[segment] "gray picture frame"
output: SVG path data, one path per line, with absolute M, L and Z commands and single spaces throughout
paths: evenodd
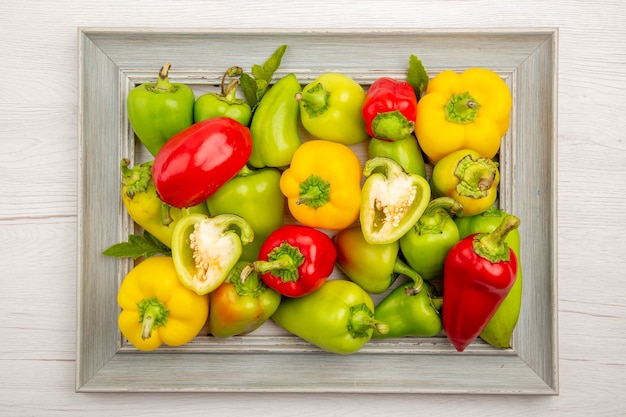
M 558 32 L 557 28 L 472 30 L 291 30 L 238 29 L 228 30 L 190 29 L 78 28 L 79 76 L 79 150 L 76 392 L 303 392 L 507 394 L 558 395 L 557 296 L 557 66 Z M 474 66 L 490 68 L 502 75 L 512 89 L 514 99 L 511 128 L 502 142 L 500 161 L 501 173 L 500 206 L 521 218 L 522 262 L 524 269 L 523 306 L 511 349 L 496 349 L 478 340 L 459 354 L 445 337 L 375 340 L 353 355 L 328 354 L 292 336 L 237 337 L 221 340 L 203 336 L 180 348 L 163 347 L 151 352 L 139 352 L 123 340 L 116 322 L 119 311 L 116 296 L 121 280 L 132 266 L 132 261 L 114 259 L 101 255 L 104 249 L 127 238 L 134 226 L 121 204 L 119 162 L 125 156 L 134 161 L 139 153 L 126 116 L 125 99 L 129 90 L 139 83 L 153 79 L 164 62 L 173 62 L 171 81 L 218 86 L 223 70 L 235 64 L 249 70 L 253 64 L 261 64 L 282 43 L 290 46 L 276 77 L 293 71 L 304 84 L 327 70 L 346 73 L 365 85 L 382 75 L 404 77 L 410 54 L 416 54 L 432 74 L 445 69 L 461 70 Z

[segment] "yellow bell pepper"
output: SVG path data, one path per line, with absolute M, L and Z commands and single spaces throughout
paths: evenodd
M 499 75 L 490 70 L 482 68 L 470 68 L 459 74 L 451 70 L 444 71 L 436 75 L 429 83 L 424 95 L 418 102 L 415 133 L 421 148 L 433 164 L 451 152 L 462 149 L 473 149 L 489 160 L 494 157 L 500 148 L 500 141 L 509 128 L 512 96 L 508 87 Z
M 122 309 L 118 317 L 118 324 L 122 333 L 137 349 L 145 351 L 154 350 L 164 343 L 171 346 L 183 345 L 196 337 L 206 322 L 209 310 L 209 295 L 199 295 L 183 286 L 178 277 L 171 257 L 159 256 L 145 259 L 131 270 L 124 279 L 118 292 L 118 303 Z
M 294 154 L 290 167 L 282 173 L 280 181 L 280 189 L 287 199 L 290 212 L 296 220 L 305 225 L 325 229 L 340 230 L 354 223 L 359 216 L 362 169 L 360 161 L 352 149 L 340 143 L 323 140 L 310 140 L 302 144 Z

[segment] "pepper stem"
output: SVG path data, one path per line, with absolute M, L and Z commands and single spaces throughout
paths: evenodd
M 298 248 L 285 242 L 273 249 L 268 255 L 268 261 L 259 260 L 247 265 L 241 273 L 241 279 L 244 280 L 253 272 L 260 274 L 270 273 L 275 276 L 280 277 L 283 282 L 296 282 L 300 277 L 298 269 L 305 261 L 305 257 Z
M 467 92 L 465 93 L 457 94 L 453 94 L 444 107 L 445 113 L 447 120 L 455 123 L 464 124 L 473 122 L 481 105 Z
M 419 293 L 422 289 L 424 285 L 424 281 L 420 274 L 398 258 L 397 258 L 394 264 L 394 273 L 400 274 L 408 277 L 413 281 L 413 285 L 412 290 L 415 294 Z
M 152 170 L 153 160 L 139 164 L 129 169 L 130 161 L 128 158 L 123 158 L 120 163 L 123 185 L 126 186 L 126 195 L 132 199 L 137 193 L 145 192 L 152 182 Z
M 377 139 L 394 142 L 406 139 L 410 136 L 414 129 L 414 122 L 408 120 L 399 110 L 389 111 L 390 112 L 379 113 L 372 121 L 371 128 L 374 135 Z
M 152 331 L 167 324 L 169 313 L 169 311 L 163 303 L 155 297 L 143 299 L 137 303 L 139 318 L 138 322 L 142 323 L 142 334 L 141 336 L 143 340 L 149 339 L 152 335 Z
M 471 155 L 467 155 L 460 160 L 455 169 L 454 174 L 460 181 L 456 188 L 459 195 L 478 199 L 487 196 L 489 191 L 495 180 L 497 171 L 497 167 L 496 163 L 483 157 L 480 157 L 474 160 Z
M 365 337 L 369 336 L 369 329 L 375 329 L 380 334 L 386 334 L 390 330 L 388 325 L 374 318 L 374 314 L 370 308 L 364 303 L 353 305 L 350 309 L 350 319 L 347 326 L 348 331 L 352 337 L 357 338 Z
M 517 228 L 521 222 L 516 216 L 507 214 L 496 228 L 490 233 L 483 233 L 476 236 L 473 241 L 473 247 L 476 254 L 488 260 L 493 263 L 504 261 L 509 261 L 510 257 L 510 252 L 508 244 L 505 240 L 509 232 Z
M 302 103 L 304 109 L 310 118 L 316 117 L 324 113 L 329 108 L 329 102 L 330 92 L 326 91 L 321 83 L 319 83 L 306 90 L 296 93 L 295 100 Z
M 237 226 L 241 234 L 239 235 L 242 245 L 246 245 L 254 240 L 254 233 L 252 228 L 248 222 L 242 217 L 234 214 L 225 213 L 214 216 L 211 220 L 216 228 L 223 230 L 227 230 L 231 225 Z
M 448 219 L 453 215 L 460 215 L 463 209 L 462 205 L 456 200 L 450 197 L 440 197 L 432 200 L 418 221 L 415 227 L 420 234 L 437 233 L 441 233 Z
M 157 81 L 153 87 L 152 86 L 152 91 L 157 92 L 170 92 L 176 89 L 172 85 L 169 80 L 169 71 L 171 67 L 171 63 L 166 63 L 160 70 L 158 76 Z
M 299 197 L 296 201 L 297 206 L 298 205 L 304 204 L 314 209 L 320 208 L 330 201 L 330 183 L 324 179 L 316 175 L 312 174 L 304 181 L 300 183 L 299 192 Z

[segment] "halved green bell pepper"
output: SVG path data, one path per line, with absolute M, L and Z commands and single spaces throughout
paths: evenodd
M 211 217 L 201 214 L 193 213 L 181 218 L 174 229 L 172 243 L 172 256 L 178 276 L 184 286 L 201 295 L 210 293 L 221 285 L 237 262 L 242 252 L 242 246 L 247 244 L 254 239 L 254 233 L 249 224 L 240 216 L 233 214 L 222 214 Z
M 399 163 L 390 158 L 379 156 L 366 161 L 363 173 L 367 178 L 362 188 L 361 199 L 360 221 L 364 237 L 367 242 L 374 244 L 384 244 L 396 241 L 406 233 L 417 221 L 425 210 L 430 200 L 431 193 L 429 184 L 425 178 L 416 174 L 406 172 Z

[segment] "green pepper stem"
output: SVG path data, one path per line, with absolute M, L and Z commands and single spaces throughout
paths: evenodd
M 169 92 L 175 90 L 169 80 L 169 71 L 171 67 L 171 63 L 167 63 L 160 69 L 157 80 L 151 91 L 158 92 Z
M 129 169 L 130 161 L 128 158 L 123 158 L 120 163 L 123 185 L 126 186 L 126 195 L 132 199 L 135 195 L 146 191 L 152 182 L 152 170 L 153 160 L 139 164 Z
M 480 107 L 479 103 L 468 93 L 453 94 L 444 107 L 446 119 L 455 123 L 464 124 L 473 122 L 477 114 Z
M 370 308 L 364 303 L 355 305 L 350 308 L 350 318 L 347 326 L 347 330 L 353 338 L 367 337 L 369 329 L 374 329 L 381 334 L 386 334 L 389 330 L 389 326 L 386 324 L 374 318 L 374 314 Z
M 520 219 L 513 215 L 507 214 L 496 228 L 490 233 L 483 233 L 476 236 L 473 241 L 473 246 L 475 253 L 483 258 L 488 260 L 493 263 L 504 261 L 509 261 L 510 257 L 510 252 L 508 244 L 505 240 L 509 232 L 519 227 Z
M 414 122 L 409 120 L 398 110 L 380 113 L 372 120 L 371 127 L 373 133 L 376 138 L 393 142 L 407 139 L 410 136 L 414 129 Z
M 225 71 L 222 77 L 221 82 L 221 92 L 222 96 L 234 98 L 234 95 L 239 82 L 238 80 L 231 80 L 226 87 L 226 79 L 230 77 L 240 76 L 243 72 L 243 68 L 236 66 L 232 66 Z
M 300 277 L 298 268 L 304 263 L 305 257 L 299 249 L 284 241 L 280 246 L 274 248 L 268 255 L 267 261 L 260 260 L 256 261 L 244 268 L 246 277 L 253 271 L 259 274 L 265 274 L 270 273 L 275 276 L 280 277 L 283 282 L 296 282 Z M 244 273 L 242 270 L 241 278 L 244 279 Z
M 311 119 L 324 113 L 329 108 L 329 102 L 330 92 L 328 92 L 320 82 L 310 88 L 302 91 L 295 94 L 295 100 L 301 103 L 304 110 L 305 110 Z
M 257 298 L 265 291 L 266 287 L 263 282 L 253 268 L 246 270 L 244 275 L 244 270 L 250 264 L 245 264 L 242 262 L 238 262 L 229 273 L 225 281 L 230 283 L 234 286 L 235 290 L 240 297 L 249 296 Z
M 463 209 L 462 205 L 457 201 L 450 197 L 439 197 L 431 201 L 417 223 L 415 227 L 419 232 L 420 234 L 435 233 L 441 233 L 446 223 L 451 217 L 453 215 L 460 215 Z
M 211 219 L 215 227 L 226 231 L 229 227 L 233 225 L 237 226 L 240 231 L 240 235 L 239 235 L 242 245 L 246 245 L 254 240 L 254 233 L 252 228 L 248 222 L 242 217 L 234 214 L 224 213 L 225 214 L 220 214 L 213 217 Z
M 494 184 L 498 168 L 494 162 L 488 159 L 481 157 L 474 160 L 471 155 L 467 155 L 460 160 L 455 169 L 454 175 L 460 180 L 456 188 L 459 195 L 474 198 L 483 198 L 488 195 L 490 189 Z
M 169 311 L 163 303 L 155 297 L 151 298 L 146 298 L 141 300 L 137 304 L 139 316 L 139 320 L 142 324 L 142 334 L 141 336 L 143 340 L 149 339 L 152 335 L 152 331 L 167 324 L 167 320 L 169 315 Z
M 330 201 L 330 183 L 324 179 L 312 173 L 304 182 L 300 183 L 299 197 L 296 201 L 296 205 L 304 204 L 314 209 L 320 208 Z
M 441 310 L 443 305 L 443 297 L 439 296 L 435 297 L 432 297 L 431 300 L 431 306 L 436 310 Z
M 397 258 L 394 264 L 393 272 L 399 274 L 409 277 L 413 282 L 413 291 L 417 294 L 422 290 L 424 283 L 423 279 L 420 274 L 401 260 Z
M 368 178 L 376 169 L 380 168 L 384 169 L 385 177 L 390 178 L 395 178 L 404 175 L 409 175 L 400 164 L 391 158 L 383 156 L 377 156 L 366 161 L 364 166 L 363 175 Z

